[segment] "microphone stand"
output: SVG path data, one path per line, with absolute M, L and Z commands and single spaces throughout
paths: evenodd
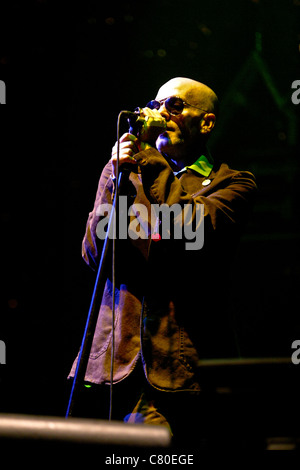
M 119 192 L 126 173 L 128 176 L 128 171 L 124 172 L 119 172 L 119 137 L 120 119 L 123 114 L 129 114 L 125 111 L 121 111 L 118 116 L 117 133 L 117 157 L 116 180 L 117 185 L 113 202 L 113 205 L 103 246 L 96 279 L 89 310 L 82 340 L 70 395 L 66 414 L 66 418 L 72 415 L 80 386 L 83 384 L 93 338 L 95 330 L 100 307 L 106 279 L 106 272 L 107 255 L 109 251 L 110 243 L 110 239 L 109 235 L 112 234 L 112 284 L 113 288 L 112 311 L 112 335 L 110 389 L 110 397 L 109 420 L 111 420 L 112 410 L 112 395 L 113 373 L 114 347 L 115 299 L 115 272 L 116 260 L 115 253 L 116 231 L 118 212 Z

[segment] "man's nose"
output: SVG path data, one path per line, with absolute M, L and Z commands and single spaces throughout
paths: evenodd
M 163 102 L 160 107 L 159 110 L 158 110 L 162 117 L 167 121 L 169 121 L 171 117 L 170 113 L 168 111 L 165 106 L 165 102 Z

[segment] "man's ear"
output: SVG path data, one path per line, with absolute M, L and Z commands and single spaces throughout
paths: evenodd
M 204 134 L 206 134 L 212 131 L 213 127 L 215 126 L 216 118 L 215 114 L 211 113 L 208 113 L 204 115 L 200 122 L 200 132 Z

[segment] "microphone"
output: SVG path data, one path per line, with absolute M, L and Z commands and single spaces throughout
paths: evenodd
M 150 128 L 155 128 L 162 132 L 166 129 L 167 125 L 166 120 L 160 116 L 159 119 L 154 118 L 151 116 L 141 116 L 142 112 L 141 108 L 136 108 L 134 112 L 128 111 L 123 111 L 124 114 L 127 115 L 127 121 L 129 125 L 129 133 L 137 136 L 138 137 L 143 129 L 146 130 Z
M 124 111 L 124 113 L 127 117 L 127 121 L 129 125 L 129 133 L 138 136 L 142 128 L 145 123 L 145 117 L 141 116 L 141 109 L 139 108 L 135 108 L 137 109 L 133 112 L 129 111 Z

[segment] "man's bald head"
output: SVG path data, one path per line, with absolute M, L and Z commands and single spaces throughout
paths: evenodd
M 218 99 L 214 91 L 206 85 L 193 79 L 182 77 L 176 77 L 165 83 L 159 90 L 156 99 L 158 100 L 162 100 L 172 95 L 177 95 L 186 101 L 187 103 L 200 108 L 209 113 L 213 113 L 217 118 L 219 107 Z
M 192 163 L 199 152 L 203 152 L 210 135 L 215 125 L 218 108 L 218 99 L 215 93 L 207 85 L 192 79 L 181 77 L 176 77 L 163 84 L 157 93 L 156 100 L 160 106 L 157 109 L 161 115 L 167 122 L 167 129 L 156 139 L 156 148 L 162 153 L 169 157 L 178 164 L 185 166 Z M 179 106 L 179 111 L 170 109 L 167 99 L 173 97 L 179 98 L 183 101 Z

